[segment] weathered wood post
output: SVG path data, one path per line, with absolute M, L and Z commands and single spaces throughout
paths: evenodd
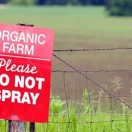
M 20 121 L 15 121 L 9 120 L 8 123 L 8 132 L 25 132 L 25 123 Z M 29 131 L 30 132 L 35 132 L 35 123 L 31 122 L 30 124 Z
M 25 126 L 24 122 L 19 121 L 15 121 L 9 120 L 8 123 L 8 132 L 25 132 Z
M 30 125 L 29 132 L 35 132 L 35 123 L 31 122 Z

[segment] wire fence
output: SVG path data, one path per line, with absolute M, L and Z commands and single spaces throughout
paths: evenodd
M 122 48 L 108 48 L 86 49 L 68 49 L 54 50 L 53 56 L 56 60 L 61 62 L 65 65 L 71 69 L 68 70 L 53 69 L 52 74 L 53 75 L 52 82 L 53 80 L 52 87 L 52 93 L 50 101 L 50 106 L 49 121 L 45 124 L 39 125 L 41 124 L 36 124 L 36 132 L 120 132 L 118 131 L 127 132 L 132 132 L 132 102 L 131 104 L 132 96 L 132 87 L 126 95 L 125 92 L 121 95 L 120 90 L 122 89 L 121 82 L 120 78 L 116 78 L 113 80 L 112 85 L 103 84 L 99 83 L 89 75 L 89 73 L 93 74 L 102 73 L 107 74 L 120 72 L 125 73 L 129 73 L 127 85 L 131 80 L 131 75 L 132 69 L 119 69 L 107 70 L 103 69 L 95 70 L 81 70 L 77 68 L 72 64 L 61 58 L 57 53 L 60 52 L 92 52 L 90 51 L 96 52 L 100 52 L 127 50 L 125 51 L 132 50 L 132 48 L 128 47 Z M 3 130 L 7 131 L 7 121 L 2 121 L 5 127 Z M 26 125 L 26 131 L 28 131 L 28 122 Z M 55 81 L 58 84 L 55 87 Z M 76 77 L 80 78 L 76 80 Z M 112 86 L 114 84 L 114 90 Z M 82 85 L 80 84 L 83 80 Z
M 81 70 L 77 69 L 74 65 L 61 58 L 59 55 L 55 54 L 55 53 L 60 52 L 91 52 L 91 51 L 95 52 L 100 51 L 104 52 L 109 51 L 132 50 L 132 48 L 126 48 L 108 48 L 86 49 L 69 49 L 55 50 L 53 55 L 56 59 L 64 64 L 70 68 L 72 70 L 62 70 L 58 69 L 56 70 L 52 70 L 53 74 L 61 74 L 62 81 L 63 83 L 62 90 L 64 94 L 60 99 L 61 94 L 58 94 L 59 96 L 51 98 L 51 108 L 53 104 L 53 107 L 57 106 L 56 101 L 59 100 L 61 105 L 61 103 L 64 105 L 60 106 L 61 110 L 55 111 L 51 109 L 50 119 L 48 123 L 48 127 L 47 132 L 48 130 L 50 131 L 51 124 L 56 124 L 55 131 L 59 131 L 78 132 L 84 131 L 89 132 L 102 132 L 107 131 L 114 132 L 122 130 L 123 131 L 132 131 L 132 108 L 131 101 L 132 97 L 131 92 L 131 90 L 129 94 L 125 95 L 119 95 L 115 92 L 115 93 L 110 90 L 111 88 L 107 89 L 106 85 L 102 85 L 88 75 L 88 73 L 94 73 L 92 74 L 101 73 L 107 73 L 126 72 L 130 73 L 132 70 L 125 69 L 103 70 L 105 69 L 93 70 Z M 67 96 L 69 95 L 69 91 L 68 86 L 69 87 L 67 80 L 67 79 L 70 75 L 73 80 L 75 80 L 74 76 L 79 76 L 83 77 L 84 82 L 84 86 L 82 87 L 81 94 L 82 94 L 81 98 L 77 97 L 77 98 L 71 96 Z M 100 94 L 96 94 L 92 95 L 92 93 L 89 88 L 89 83 L 90 83 L 95 86 L 98 90 Z M 120 82 L 118 79 L 114 82 L 116 86 L 115 89 L 116 92 L 116 88 L 119 90 L 121 89 L 118 86 L 120 86 Z M 53 114 L 63 118 L 56 121 L 54 118 Z M 131 73 L 128 79 L 130 83 L 131 78 Z M 73 92 L 78 92 L 75 87 Z M 60 125 L 64 126 L 67 128 L 60 127 Z M 119 127 L 122 125 L 124 127 Z M 76 74 L 77 75 L 72 75 L 72 74 Z M 71 74 L 68 76 L 66 75 Z M 73 89 L 72 86 L 71 89 Z
M 95 51 L 93 52 L 98 51 L 113 51 L 126 50 L 132 50 L 132 48 L 130 47 L 115 47 L 113 48 L 96 48 L 82 49 L 58 49 L 60 50 L 56 49 L 55 48 L 54 52 L 84 52 L 87 51 L 85 52 Z

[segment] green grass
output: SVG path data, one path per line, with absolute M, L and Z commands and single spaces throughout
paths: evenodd
M 98 46 L 105 46 L 107 47 L 114 44 L 111 42 L 118 42 L 114 45 L 119 47 L 121 41 L 123 40 L 127 42 L 130 46 L 130 44 L 129 40 L 131 40 L 132 26 L 131 28 L 132 18 L 130 17 L 126 18 L 122 17 L 111 17 L 107 16 L 107 14 L 104 8 L 105 7 L 55 7 L 25 7 L 21 6 L 23 7 L 7 7 L 4 9 L 0 9 L 0 21 L 4 23 L 10 23 L 15 24 L 19 22 L 35 24 L 33 25 L 37 26 L 53 28 L 55 32 L 57 44 L 56 45 L 57 48 L 61 47 L 61 45 L 59 41 L 66 43 L 68 48 L 72 46 L 70 44 L 75 45 L 80 47 L 80 43 L 87 45 L 91 47 Z M 67 41 L 65 42 L 64 42 L 63 38 L 67 37 Z M 64 44 L 62 48 L 66 47 Z M 120 39 L 120 42 L 117 41 Z
M 96 101 L 96 105 L 95 106 L 95 102 L 91 100 L 91 105 L 89 104 L 89 100 L 87 100 L 88 95 L 87 90 L 85 90 L 82 100 L 78 101 L 80 102 L 74 101 L 72 101 L 68 102 L 68 109 L 67 106 L 66 101 L 62 101 L 59 97 L 54 97 L 57 99 L 53 99 L 51 102 L 51 107 L 49 123 L 47 124 L 37 124 L 36 127 L 37 132 L 41 132 L 39 131 L 46 132 L 48 128 L 48 131 L 51 132 L 55 132 L 53 131 L 60 132 L 68 132 L 66 131 L 73 132 L 119 132 L 119 131 L 124 132 L 131 132 L 132 130 L 132 118 L 131 113 L 129 108 L 125 107 L 119 103 L 114 107 L 120 106 L 120 107 L 119 111 L 115 110 L 111 110 L 109 100 L 107 97 L 105 104 L 103 101 L 102 104 L 99 100 L 103 97 L 100 97 L 98 101 Z
M 23 6 L 19 7 L 15 7 L 7 6 L 7 7 L 0 9 L 0 22 L 3 23 L 17 24 L 18 23 L 26 23 L 33 24 L 38 27 L 48 27 L 53 29 L 55 33 L 55 42 L 54 49 L 72 49 L 95 48 L 123 47 L 132 47 L 132 17 L 112 17 L 108 16 L 106 11 L 104 7 L 79 7 L 81 6 L 73 7 L 70 6 L 66 7 L 59 7 L 55 6 L 51 7 L 25 7 Z M 112 132 L 132 132 L 132 121 L 131 123 L 132 116 L 123 115 L 123 111 L 126 114 L 132 114 L 127 109 L 119 111 L 114 111 L 114 115 L 110 116 L 109 113 L 111 112 L 109 106 L 102 108 L 101 103 L 92 101 L 92 106 L 98 106 L 97 110 L 93 111 L 94 108 L 90 107 L 88 100 L 80 100 L 80 103 L 76 102 L 70 102 L 70 107 L 71 108 L 67 109 L 64 102 L 60 99 L 58 100 L 60 101 L 56 106 L 52 103 L 51 108 L 53 107 L 53 111 L 51 112 L 50 119 L 51 122 L 69 122 L 69 118 L 72 123 L 57 123 L 41 124 L 37 124 L 36 128 L 37 132 L 46 132 L 46 128 L 50 132 L 90 132 L 92 129 L 92 132 L 111 132 L 111 119 L 116 121 L 112 121 Z M 58 55 L 73 65 L 78 69 L 87 70 L 110 69 L 132 69 L 131 66 L 132 65 L 131 52 L 127 51 L 117 51 L 108 52 L 88 52 L 82 53 L 78 52 L 74 53 L 58 53 Z M 109 81 L 110 79 L 109 75 L 105 73 L 106 74 L 90 74 L 92 78 L 96 79 L 96 81 L 100 83 Z M 53 69 L 57 69 L 61 70 L 68 68 L 58 61 L 54 59 L 53 62 Z M 121 81 L 124 85 L 128 81 L 125 77 L 131 76 L 128 73 L 123 74 L 125 79 Z M 127 85 L 122 92 L 125 91 L 126 94 L 129 94 L 129 90 L 131 86 Z M 3 131 L 5 129 L 3 121 L 0 125 L 0 131 Z M 81 106 L 81 115 L 77 114 L 79 106 Z M 93 112 L 92 121 L 90 114 L 85 112 L 89 111 L 88 110 Z M 74 76 L 70 77 L 71 83 L 74 83 Z M 58 83 L 56 87 L 64 86 L 62 83 Z M 78 84 L 75 91 L 81 87 Z M 72 90 L 67 86 L 67 92 Z M 67 114 L 68 112 L 73 113 L 68 116 Z M 92 88 L 94 86 L 90 85 L 88 86 Z M 60 104 L 61 101 L 63 105 L 57 105 Z M 57 115 L 54 111 L 58 111 Z M 91 121 L 95 123 L 87 123 Z M 55 89 L 53 93 L 56 93 Z
M 51 107 L 50 114 L 49 123 L 41 124 L 37 124 L 36 122 L 36 132 L 83 132 L 131 132 L 132 130 L 132 118 L 131 114 L 132 114 L 128 108 L 127 107 L 123 108 L 123 105 L 121 105 L 120 110 L 120 112 L 114 111 L 111 112 L 110 110 L 109 103 L 105 104 L 105 108 L 102 107 L 104 107 L 99 101 L 98 104 L 98 108 L 96 102 L 96 106 L 94 102 L 95 101 L 91 101 L 91 106 L 89 105 L 89 101 L 85 98 L 81 100 L 78 102 L 69 102 L 68 105 L 69 106 L 67 109 L 66 102 L 61 100 L 59 97 L 54 97 L 57 99 L 53 99 L 51 102 Z M 2 132 L 6 130 L 7 130 L 7 122 L 3 121 L 1 121 L 0 124 L 0 131 Z M 27 124 L 26 131 L 30 130 L 29 129 L 29 124 Z M 96 109 L 93 107 L 97 107 Z

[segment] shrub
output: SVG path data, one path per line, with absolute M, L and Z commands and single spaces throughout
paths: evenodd
M 96 5 L 105 5 L 105 0 L 91 0 L 91 4 Z
M 4 4 L 7 3 L 7 0 L 0 0 L 0 4 Z
M 107 0 L 106 5 L 106 7 L 110 15 L 121 16 L 132 16 L 132 0 Z
M 80 5 L 79 0 L 70 0 L 68 4 L 71 5 L 79 5 L 79 3 Z
M 67 5 L 68 4 L 68 0 L 40 0 L 41 1 L 45 1 L 45 3 L 43 4 L 48 5 Z M 37 1 L 38 1 L 38 0 L 37 0 Z
M 7 3 L 14 5 L 33 5 L 34 4 L 34 0 L 9 0 L 9 2 Z

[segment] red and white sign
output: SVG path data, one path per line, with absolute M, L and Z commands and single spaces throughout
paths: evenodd
M 47 122 L 48 120 L 49 107 L 50 91 L 51 67 L 52 60 L 53 40 L 53 31 L 49 29 L 23 26 L 0 24 L 0 118 L 5 119 L 24 121 L 35 122 Z

